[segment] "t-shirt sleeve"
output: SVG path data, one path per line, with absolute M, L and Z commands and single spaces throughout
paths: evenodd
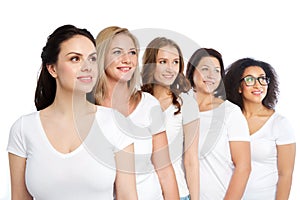
M 182 104 L 181 108 L 183 119 L 183 123 L 184 125 L 189 123 L 199 118 L 199 114 L 198 105 L 196 101 L 193 96 L 189 95 L 190 94 L 183 93 L 181 96 L 182 100 Z
M 116 152 L 123 149 L 131 144 L 133 144 L 133 138 L 129 137 L 127 134 L 120 130 L 116 130 L 115 133 L 116 141 L 115 139 L 116 143 L 114 144 L 115 146 L 115 150 Z
M 106 121 L 106 125 L 107 129 L 105 135 L 107 135 L 107 133 L 110 133 L 108 137 L 111 141 L 114 147 L 115 151 L 118 151 L 123 149 L 129 145 L 133 143 L 134 134 L 133 136 L 132 133 L 132 129 L 131 124 L 130 124 L 128 119 L 116 110 L 111 110 L 112 112 L 111 111 L 112 116 Z
M 295 133 L 295 132 L 292 125 L 288 119 L 286 117 L 279 115 L 276 120 L 273 126 L 273 132 L 274 130 L 277 137 L 276 142 L 277 145 L 282 145 L 294 143 L 296 142 Z
M 250 141 L 250 137 L 248 125 L 246 119 L 239 108 L 237 107 L 233 107 L 230 109 L 232 109 L 227 122 L 228 132 L 229 141 Z
M 19 118 L 19 119 L 15 121 L 10 130 L 8 142 L 7 149 L 8 152 L 24 158 L 26 158 L 27 157 L 25 141 L 24 136 L 22 133 L 22 117 Z

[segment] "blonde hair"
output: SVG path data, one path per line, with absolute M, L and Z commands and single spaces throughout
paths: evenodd
M 124 34 L 130 37 L 132 40 L 137 50 L 137 56 L 138 58 L 139 48 L 139 44 L 137 38 L 131 33 L 130 33 L 128 29 L 119 27 L 117 26 L 110 26 L 100 31 L 96 38 L 96 43 L 97 53 L 98 61 L 97 59 L 99 74 L 99 80 L 97 86 L 96 84 L 95 96 L 96 104 L 100 105 L 101 103 L 107 96 L 108 91 L 107 86 L 107 76 L 105 70 L 105 59 L 108 51 L 112 42 L 112 41 L 116 35 L 120 34 Z M 132 77 L 127 83 L 130 93 L 131 99 L 136 97 L 138 92 L 138 89 L 140 85 L 140 73 L 138 65 L 137 66 L 132 76 Z

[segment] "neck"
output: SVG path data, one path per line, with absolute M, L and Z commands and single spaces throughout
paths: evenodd
M 155 85 L 153 89 L 153 94 L 158 100 L 163 99 L 172 98 L 172 95 L 169 88 L 159 85 Z
M 264 113 L 269 110 L 269 109 L 265 107 L 262 103 L 245 103 L 244 101 L 243 114 L 247 117 L 248 117 L 260 115 Z
M 57 91 L 54 101 L 50 106 L 50 110 L 51 109 L 57 113 L 66 116 L 73 117 L 74 113 L 85 113 L 90 110 L 90 108 L 92 104 L 87 101 L 86 98 L 86 94 L 84 93 L 76 93 L 64 91 L 61 92 Z
M 110 107 L 114 107 L 119 105 L 120 104 L 122 105 L 127 104 L 127 105 L 129 104 L 130 96 L 130 92 L 126 82 L 118 83 L 113 83 L 109 82 L 107 85 L 108 89 L 107 91 L 107 95 L 105 98 L 104 103 L 103 101 L 104 106 Z
M 197 91 L 194 94 L 196 100 L 198 104 L 198 106 L 200 111 L 208 111 L 213 109 L 217 107 L 222 103 L 223 103 L 223 100 L 214 96 L 213 93 L 205 93 Z

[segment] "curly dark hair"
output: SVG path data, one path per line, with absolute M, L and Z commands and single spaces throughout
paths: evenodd
M 262 102 L 263 105 L 270 109 L 274 109 L 278 101 L 279 91 L 279 85 L 278 78 L 276 72 L 273 67 L 269 64 L 265 62 L 251 58 L 243 58 L 234 62 L 226 69 L 226 73 L 224 81 L 225 86 L 226 90 L 227 99 L 232 102 L 236 104 L 243 110 L 243 103 L 242 96 L 239 92 L 239 88 L 241 83 L 240 81 L 243 77 L 242 78 L 245 69 L 251 66 L 257 66 L 263 69 L 270 81 L 268 85 L 267 93 L 265 97 Z

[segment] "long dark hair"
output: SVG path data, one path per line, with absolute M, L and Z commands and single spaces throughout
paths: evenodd
M 40 72 L 36 88 L 34 101 L 36 106 L 37 110 L 41 110 L 47 107 L 53 103 L 55 97 L 56 89 L 56 80 L 50 74 L 47 69 L 47 65 L 56 63 L 58 59 L 58 56 L 60 52 L 61 44 L 65 41 L 77 35 L 81 35 L 86 37 L 91 40 L 96 47 L 94 36 L 87 30 L 78 28 L 72 25 L 64 25 L 57 28 L 52 34 L 48 36 L 46 45 L 43 48 L 41 55 L 42 63 Z M 91 98 L 93 96 L 90 94 L 88 94 L 88 98 Z

